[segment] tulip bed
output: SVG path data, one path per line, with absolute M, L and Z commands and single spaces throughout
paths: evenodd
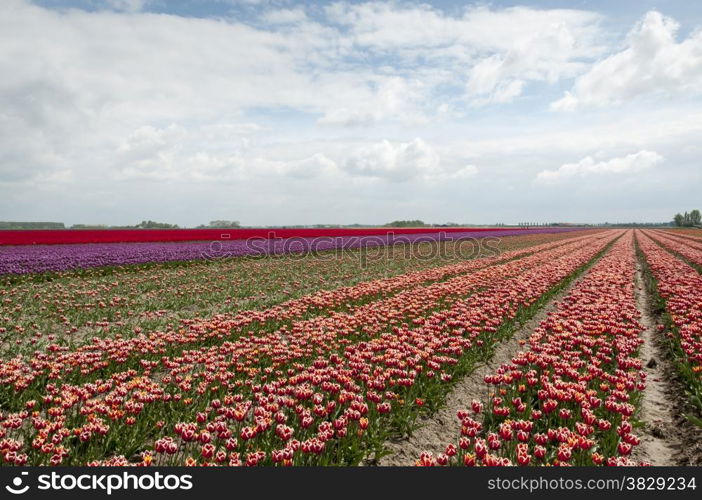
M 430 227 L 396 228 L 370 227 L 368 228 L 246 228 L 186 229 L 76 229 L 42 230 L 0 230 L 0 245 L 59 245 L 64 244 L 146 242 L 178 242 L 224 240 L 271 239 L 284 239 L 297 238 L 301 239 L 358 236 L 385 236 L 391 233 L 395 235 L 407 235 L 441 233 L 461 233 L 470 232 L 475 234 L 500 232 L 525 233 L 551 232 L 577 230 L 571 227 L 545 227 L 512 229 L 464 227 Z
M 699 270 L 702 270 L 702 240 L 698 241 L 688 238 L 674 236 L 670 236 L 669 233 L 660 231 L 645 233 L 660 245 L 680 256 Z
M 340 300 L 346 288 L 358 284 L 361 291 L 369 287 L 365 283 L 396 276 L 400 284 L 410 285 L 414 273 L 427 269 L 447 267 L 471 257 L 489 257 L 495 253 L 484 248 L 469 249 L 461 255 L 461 242 L 448 241 L 439 243 L 427 242 L 366 250 L 360 249 L 317 256 L 284 255 L 264 258 L 243 258 L 175 264 L 171 263 L 91 269 L 34 275 L 8 275 L 0 279 L 0 356 L 11 357 L 20 354 L 31 354 L 38 348 L 45 349 L 50 343 L 74 349 L 95 338 L 131 337 L 143 333 L 177 329 L 181 320 L 235 314 L 278 306 L 294 308 L 297 300 L 325 303 L 331 290 Z M 539 245 L 581 237 L 595 232 L 585 231 L 580 233 L 536 234 L 502 238 L 498 248 L 506 256 L 515 250 L 530 247 L 537 252 Z M 373 298 L 354 289 L 348 291 L 348 300 L 369 300 Z M 401 285 L 386 285 L 384 293 L 391 293 Z M 425 278 L 441 280 L 441 274 Z
M 665 309 L 664 324 L 659 327 L 661 332 L 665 334 L 675 358 L 679 371 L 689 390 L 690 402 L 702 415 L 702 276 L 700 272 L 676 257 L 654 242 L 651 236 L 659 237 L 658 233 L 652 234 L 645 230 L 638 239 L 639 248 L 646 263 L 646 272 L 649 279 L 649 285 L 656 295 L 661 307 Z M 702 427 L 702 421 L 698 416 L 688 415 L 689 419 Z M 664 243 L 667 247 L 670 243 L 664 239 Z
M 532 266 L 541 265 L 549 259 L 569 253 L 583 241 L 581 237 L 562 244 L 549 244 L 506 253 L 496 257 L 475 260 L 395 277 L 317 293 L 294 300 L 260 311 L 246 311 L 236 314 L 221 314 L 211 318 L 182 321 L 180 329 L 124 338 L 100 337 L 73 348 L 52 343 L 40 354 L 35 353 L 27 363 L 13 357 L 0 370 L 0 381 L 24 389 L 35 380 L 44 383 L 43 375 L 53 378 L 70 378 L 75 371 L 80 378 L 92 372 L 108 370 L 112 362 L 122 365 L 131 358 L 136 367 L 143 363 L 146 355 L 158 356 L 169 355 L 182 351 L 187 345 L 200 345 L 223 338 L 237 337 L 246 332 L 245 341 L 252 335 L 278 331 L 282 323 L 282 331 L 302 325 L 306 328 L 326 328 L 330 325 L 345 324 L 349 330 L 373 317 L 378 325 L 393 324 L 401 319 L 414 320 L 429 310 L 457 299 L 488 283 L 493 285 Z M 350 311 L 337 310 L 341 305 Z M 364 303 L 369 298 L 377 299 Z
M 117 266 L 161 262 L 182 262 L 252 256 L 277 255 L 291 253 L 319 252 L 334 249 L 372 248 L 391 244 L 451 240 L 455 241 L 468 238 L 499 238 L 510 236 L 537 234 L 550 234 L 577 231 L 579 228 L 541 228 L 532 230 L 510 229 L 482 229 L 458 230 L 449 227 L 444 231 L 426 229 L 423 233 L 415 228 L 413 232 L 406 233 L 409 229 L 395 231 L 383 229 L 369 235 L 354 229 L 343 231 L 344 235 L 319 235 L 312 231 L 312 236 L 275 237 L 284 230 L 270 231 L 271 237 L 259 236 L 243 239 L 236 235 L 230 239 L 220 239 L 219 232 L 209 241 L 158 241 L 144 242 L 140 240 L 124 243 L 59 244 L 45 245 L 4 245 L 0 239 L 0 274 L 20 274 L 61 271 L 94 267 Z M 257 234 L 266 234 L 265 230 L 256 230 Z
M 632 232 L 628 232 L 574 287 L 553 313 L 543 320 L 528 340 L 528 348 L 484 379 L 492 390 L 488 401 L 474 401 L 471 408 L 457 412 L 462 425 L 460 441 L 447 446 L 445 452 L 436 457 L 426 451 L 418 459 L 419 465 L 533 465 L 636 465 L 628 456 L 640 440 L 633 432 L 636 422 L 634 418 L 640 393 L 645 387 L 645 377 L 637 352 L 643 341 L 640 335 L 643 330 L 634 294 L 635 257 Z
M 438 406 L 455 378 L 466 374 L 524 319 L 608 248 L 622 232 L 602 232 L 545 243 L 491 258 L 453 264 L 309 295 L 265 309 L 216 314 L 207 318 L 189 318 L 164 331 L 141 332 L 131 336 L 103 336 L 75 345 L 49 343 L 35 353 L 6 358 L 0 369 L 0 397 L 3 409 L 0 448 L 5 463 L 66 465 L 89 464 L 127 465 L 170 464 L 252 465 L 267 464 L 298 465 L 355 464 L 382 454 L 384 441 L 393 434 L 410 432 L 415 416 Z
M 690 228 L 686 229 L 682 229 L 678 228 L 679 229 L 664 230 L 665 233 L 671 235 L 675 235 L 693 240 L 698 242 L 702 242 L 702 230 Z

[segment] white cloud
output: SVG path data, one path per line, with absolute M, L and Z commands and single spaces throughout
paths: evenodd
M 284 162 L 271 162 L 269 170 L 282 177 L 291 177 L 295 179 L 312 179 L 324 175 L 334 175 L 338 170 L 336 163 L 322 153 L 316 153 L 311 156 L 303 159 Z M 258 172 L 259 176 L 262 173 Z
M 664 161 L 664 157 L 655 152 L 643 150 L 636 153 L 629 154 L 623 157 L 612 158 L 608 160 L 598 161 L 590 156 L 586 157 L 576 163 L 563 164 L 556 170 L 545 170 L 539 173 L 536 178 L 537 182 L 548 184 L 555 184 L 571 178 L 579 178 L 605 174 L 633 174 L 653 167 Z
M 337 3 L 327 8 L 329 17 L 349 29 L 355 45 L 380 54 L 392 53 L 409 64 L 421 59 L 429 59 L 454 68 L 453 79 L 465 81 L 466 98 L 480 104 L 491 102 L 509 102 L 521 94 L 527 82 L 544 81 L 552 83 L 563 77 L 574 76 L 585 68 L 585 61 L 590 61 L 604 50 L 599 26 L 600 16 L 590 12 L 563 9 L 541 10 L 521 7 L 493 10 L 486 7 L 468 7 L 461 16 L 449 16 L 427 5 L 401 5 L 390 3 L 371 2 L 359 4 Z
M 466 165 L 451 173 L 446 177 L 453 179 L 465 179 L 473 177 L 479 173 L 479 169 L 474 165 Z
M 448 15 L 428 5 L 402 4 L 383 2 L 350 3 L 339 2 L 326 7 L 329 19 L 348 28 L 353 36 L 356 44 L 373 49 L 382 50 L 415 47 L 451 47 L 463 45 L 472 50 L 479 51 L 493 50 L 508 51 L 514 48 L 528 45 L 545 48 L 552 47 L 555 41 L 570 53 L 550 56 L 552 57 L 590 57 L 588 50 L 598 45 L 595 39 L 599 32 L 596 25 L 601 17 L 597 14 L 585 11 L 560 9 L 545 10 L 519 7 L 494 10 L 486 7 L 469 7 L 459 16 Z
M 335 162 L 322 153 L 316 153 L 297 159 L 273 159 L 271 154 L 265 155 L 259 150 L 252 150 L 250 139 L 263 130 L 254 124 L 240 123 L 205 125 L 188 129 L 175 124 L 160 128 L 149 126 L 140 127 L 130 133 L 114 152 L 113 161 L 118 180 L 168 180 L 180 182 L 194 181 L 227 182 L 246 181 L 254 178 L 311 179 L 339 173 Z
M 368 126 L 387 119 L 398 119 L 407 124 L 424 121 L 424 114 L 418 109 L 423 97 L 423 85 L 420 81 L 396 77 L 374 76 L 364 85 L 369 91 L 362 93 L 357 91 L 356 95 L 348 95 L 349 106 L 340 107 L 332 106 L 326 112 L 317 122 L 322 125 L 361 126 Z
M 423 179 L 427 182 L 437 185 L 446 185 L 446 183 L 459 183 L 466 180 L 475 178 L 479 172 L 479 168 L 474 165 L 470 164 L 458 168 L 454 170 L 450 170 L 444 169 L 440 172 L 424 176 Z
M 352 175 L 356 175 L 383 178 L 393 181 L 405 181 L 420 175 L 430 175 L 439 171 L 440 163 L 440 156 L 434 149 L 420 138 L 416 138 L 410 142 L 394 144 L 387 140 L 382 141 L 360 149 L 355 152 L 349 157 L 344 166 L 345 170 Z
M 272 25 L 277 25 L 298 24 L 308 19 L 304 9 L 300 7 L 293 9 L 282 9 L 272 10 L 265 12 L 261 19 L 265 22 Z
M 182 127 L 173 124 L 163 129 L 159 129 L 152 126 L 143 126 L 133 131 L 119 147 L 119 151 L 127 155 L 149 155 L 169 143 L 178 141 L 185 137 L 186 132 Z
M 138 12 L 142 10 L 149 2 L 149 0 L 108 0 L 106 3 L 112 8 L 118 11 L 131 12 Z
M 674 19 L 667 17 L 656 11 L 650 11 L 627 36 L 626 47 L 621 51 L 611 55 L 598 62 L 586 73 L 577 79 L 572 90 L 565 93 L 564 97 L 551 104 L 552 109 L 559 111 L 571 111 L 584 106 L 600 106 L 622 103 L 644 95 L 671 96 L 685 94 L 699 95 L 702 91 L 702 31 L 695 31 L 686 39 L 678 43 L 675 38 L 680 25 Z

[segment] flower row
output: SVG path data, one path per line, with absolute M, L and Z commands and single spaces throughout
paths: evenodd
M 634 292 L 635 259 L 632 232 L 628 232 L 593 267 L 535 330 L 528 340 L 528 349 L 517 354 L 484 379 L 491 391 L 487 401 L 474 401 L 471 408 L 458 412 L 461 437 L 457 443 L 448 445 L 437 457 L 428 451 L 418 458 L 418 465 L 532 465 L 633 465 L 632 450 L 641 440 L 632 432 L 638 394 L 645 389 L 645 377 L 637 352 L 643 341 L 640 335 L 643 330 Z
M 660 326 L 661 331 L 668 329 L 666 333 L 668 339 L 672 342 L 674 351 L 678 354 L 678 364 L 686 381 L 692 390 L 702 394 L 702 275 L 696 270 L 656 244 L 646 230 L 637 241 L 644 255 L 658 293 L 665 303 L 669 324 Z
M 684 238 L 676 236 L 669 236 L 669 233 L 661 231 L 657 231 L 653 232 L 646 232 L 647 235 L 657 241 L 665 247 L 680 255 L 694 264 L 702 267 L 702 241 L 696 242 L 688 238 Z

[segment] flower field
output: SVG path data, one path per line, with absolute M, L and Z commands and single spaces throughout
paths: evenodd
M 81 231 L 0 231 L 0 275 L 51 272 L 97 267 L 204 260 L 214 260 L 227 258 L 327 251 L 333 249 L 370 248 L 398 243 L 405 244 L 446 240 L 458 241 L 462 239 L 491 237 L 496 238 L 527 234 L 569 233 L 573 228 L 542 228 L 531 230 L 467 229 L 444 228 L 440 230 L 408 228 L 395 230 L 377 229 L 371 232 L 362 232 L 350 229 L 329 231 L 319 230 L 177 230 L 129 231 L 125 230 Z M 37 237 L 33 233 L 51 233 Z
M 660 245 L 677 254 L 694 266 L 698 266 L 702 270 L 702 240 L 696 240 L 692 238 L 674 236 L 662 231 L 645 233 L 652 238 Z
M 390 230 L 397 235 L 429 234 L 436 233 L 458 233 L 491 234 L 496 231 L 505 232 L 498 228 L 465 228 L 457 227 L 435 228 L 415 228 L 366 228 L 362 229 L 344 228 L 313 228 L 225 229 L 85 229 L 45 230 L 0 230 L 0 245 L 40 245 L 137 242 L 174 242 L 226 240 L 244 240 L 253 238 L 276 239 L 300 238 L 306 239 L 323 237 L 327 238 L 361 236 L 386 236 Z M 529 232 L 558 232 L 568 228 L 540 228 Z M 521 233 L 525 229 L 517 229 L 509 232 Z
M 445 453 L 415 456 L 420 465 L 636 465 L 646 407 L 647 373 L 640 352 L 648 337 L 636 282 L 641 265 L 649 288 L 666 312 L 656 333 L 665 341 L 692 391 L 690 421 L 694 421 L 694 398 L 699 396 L 702 356 L 699 270 L 692 267 L 699 244 L 689 238 L 661 231 L 579 230 L 545 232 L 523 231 L 501 234 L 498 251 L 491 247 L 468 256 L 458 251 L 461 239 L 422 239 L 419 233 L 397 246 L 376 242 L 376 251 L 361 244 L 347 252 L 293 252 L 272 250 L 257 258 L 201 259 L 192 256 L 199 243 L 113 243 L 117 260 L 88 257 L 83 244 L 0 248 L 0 412 L 0 455 L 4 465 L 373 465 L 387 454 L 390 440 L 407 439 L 445 403 L 459 381 L 474 377 L 476 368 L 496 356 L 514 336 L 526 333 L 521 350 L 483 379 L 485 397 L 458 411 L 462 435 L 444 435 Z M 160 245 L 175 245 L 180 250 L 161 260 L 149 253 Z M 548 307 L 555 307 L 531 331 L 525 325 Z M 71 247 L 79 258 L 64 260 Z

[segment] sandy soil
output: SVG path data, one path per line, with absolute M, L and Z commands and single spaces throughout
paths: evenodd
M 557 307 L 558 301 L 567 295 L 579 280 L 576 280 L 559 293 L 533 317 L 519 328 L 510 339 L 500 343 L 490 361 L 478 366 L 473 373 L 461 380 L 447 397 L 445 406 L 433 415 L 422 418 L 418 422 L 419 428 L 415 430 L 409 438 L 386 442 L 386 448 L 392 453 L 380 459 L 378 466 L 412 466 L 423 451 L 430 451 L 436 454 L 443 452 L 446 445 L 459 439 L 461 425 L 455 414 L 459 409 L 469 409 L 472 399 L 487 400 L 488 386 L 484 381 L 485 375 L 492 374 L 501 364 L 509 362 L 516 353 L 523 349 L 519 341 L 525 341 L 542 320 Z
M 635 281 L 635 289 L 637 305 L 641 314 L 641 322 L 647 328 L 643 333 L 644 343 L 638 353 L 644 364 L 643 369 L 647 375 L 647 384 L 640 403 L 639 419 L 646 425 L 640 432 L 641 444 L 636 448 L 631 458 L 638 462 L 648 462 L 655 466 L 676 465 L 676 457 L 682 452 L 682 443 L 675 427 L 670 395 L 675 393 L 669 375 L 675 370 L 665 355 L 665 347 L 658 341 L 657 322 L 652 313 L 651 298 L 645 289 L 641 266 L 637 265 Z

